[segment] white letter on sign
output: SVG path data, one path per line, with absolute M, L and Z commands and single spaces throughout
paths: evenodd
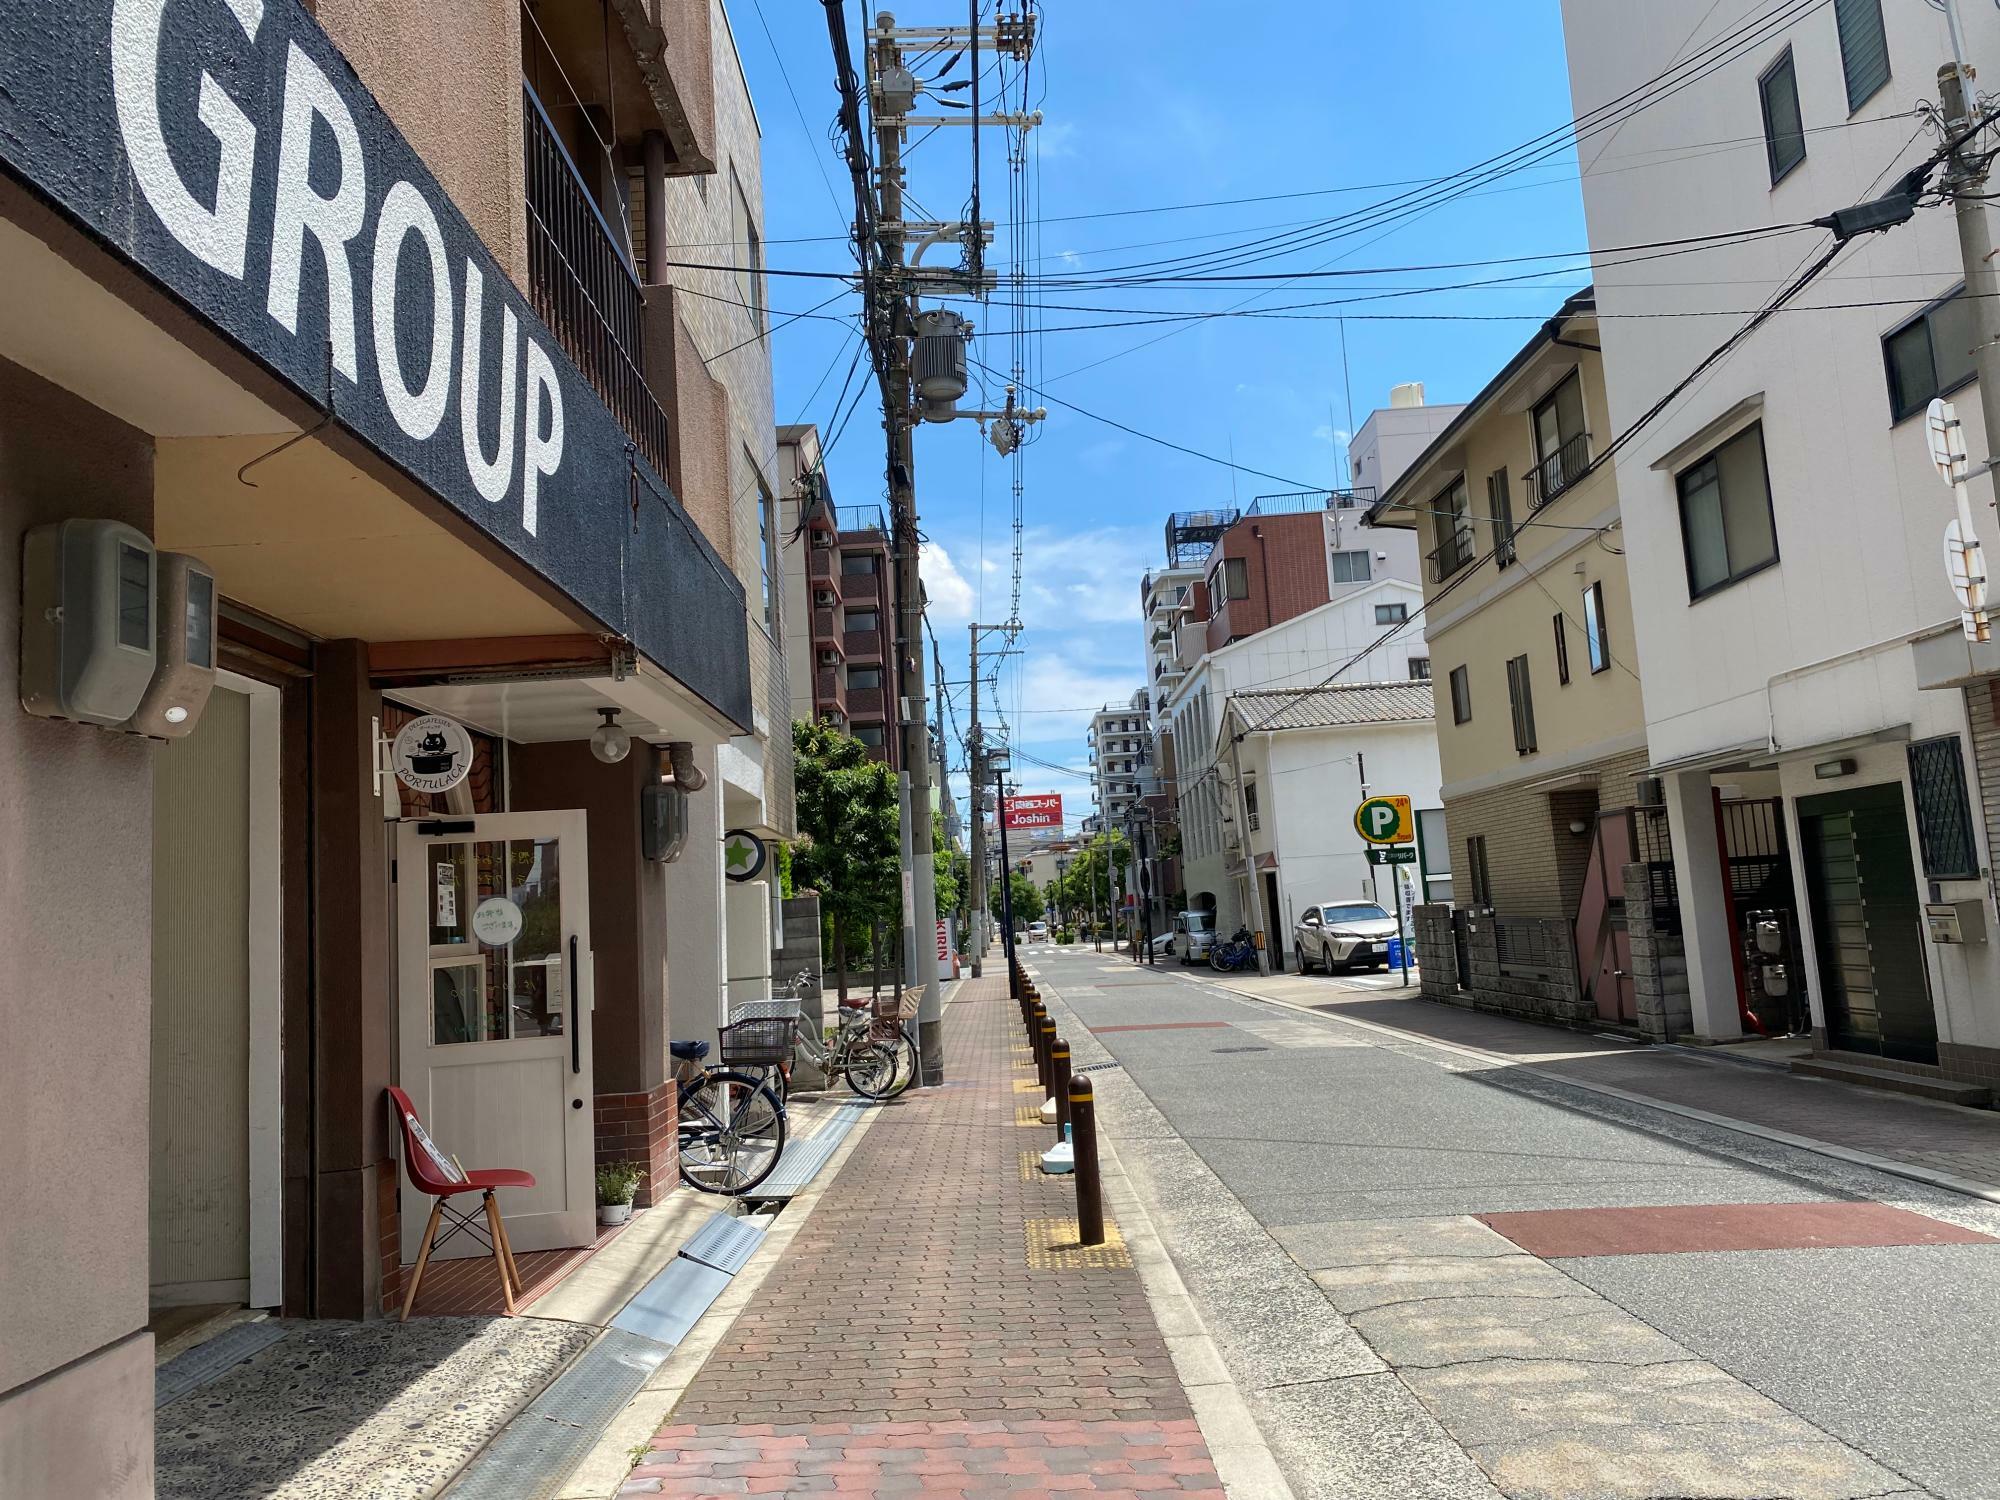
M 358 379 L 351 266 L 346 246 L 362 229 L 366 206 L 364 163 L 358 133 L 348 108 L 325 74 L 292 42 L 288 54 L 275 197 L 267 310 L 287 331 L 296 333 L 301 268 L 307 231 L 319 240 L 326 266 L 328 328 L 335 366 L 352 381 Z M 339 171 L 334 194 L 322 198 L 310 185 L 314 117 L 324 120 L 338 145 Z
M 517 315 L 502 297 L 502 334 L 499 370 L 498 425 L 493 461 L 485 460 L 479 432 L 479 411 L 483 325 L 483 275 L 471 258 L 467 258 L 460 388 L 461 437 L 468 474 L 480 495 L 491 504 L 503 500 L 511 483 L 515 446 L 516 374 L 519 334 Z
M 159 60 L 165 0 L 115 0 L 111 18 L 112 87 L 116 114 L 137 185 L 166 228 L 192 255 L 235 279 L 244 276 L 256 127 L 206 70 L 201 73 L 196 114 L 219 144 L 215 208 L 211 210 L 194 198 L 169 155 L 159 112 Z M 261 0 L 227 0 L 230 10 L 253 42 L 264 15 Z
M 530 535 L 536 534 L 538 518 L 538 485 L 540 477 L 554 474 L 561 463 L 564 439 L 564 419 L 561 384 L 551 359 L 533 339 L 526 342 L 526 379 L 524 417 L 523 526 Z M 542 429 L 542 394 L 547 393 L 549 417 L 547 430 Z
M 390 188 L 381 207 L 375 239 L 372 286 L 373 327 L 379 384 L 395 421 L 411 438 L 426 440 L 437 430 L 445 411 L 451 375 L 453 324 L 453 300 L 445 247 L 435 216 L 420 192 L 409 182 L 399 180 Z M 411 392 L 403 375 L 396 342 L 396 293 L 401 250 L 412 230 L 423 240 L 430 264 L 433 324 L 427 376 L 422 391 Z

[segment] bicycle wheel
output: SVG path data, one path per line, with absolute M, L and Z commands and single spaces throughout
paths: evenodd
M 895 1060 L 896 1070 L 887 1097 L 896 1097 L 909 1088 L 917 1079 L 921 1065 L 919 1048 L 907 1030 L 899 1028 L 895 1036 L 875 1044 L 885 1047 Z
M 878 1102 L 894 1095 L 898 1068 L 896 1057 L 887 1046 L 870 1042 L 853 1047 L 843 1058 L 842 1070 L 849 1087 L 859 1097 Z
M 743 1073 L 713 1071 L 679 1091 L 679 1170 L 682 1181 L 699 1191 L 738 1196 L 753 1188 L 772 1172 L 783 1151 L 786 1138 L 786 1114 L 772 1091 L 758 1079 Z

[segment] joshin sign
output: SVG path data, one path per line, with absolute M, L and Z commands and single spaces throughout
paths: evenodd
M 1061 794 L 1011 796 L 1004 799 L 1005 826 L 1009 829 L 1060 829 L 1063 823 Z

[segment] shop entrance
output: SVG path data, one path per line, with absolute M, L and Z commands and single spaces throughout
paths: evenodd
M 467 1169 L 516 1167 L 533 1173 L 538 1186 L 499 1195 L 513 1248 L 526 1251 L 590 1244 L 595 1234 L 592 1049 L 592 978 L 585 812 L 578 810 L 419 819 L 397 824 L 400 1081 L 435 1140 Z M 413 1262 L 430 1205 L 403 1180 L 400 1221 L 402 1259 Z M 435 1254 L 447 1256 L 486 1253 L 462 1235 Z
M 1890 783 L 1800 799 L 1797 807 L 1827 1029 L 1832 1047 L 1934 1066 L 1938 1059 L 1935 1015 L 1928 989 L 1918 891 L 1901 786 Z
M 193 732 L 154 750 L 152 1038 L 149 1235 L 151 1324 L 163 1340 L 233 1306 L 273 1307 L 281 1302 L 281 1160 L 280 775 L 280 695 L 275 687 L 223 672 Z

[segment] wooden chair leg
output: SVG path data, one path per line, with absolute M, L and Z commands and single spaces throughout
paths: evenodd
M 438 1197 L 434 1202 L 421 1242 L 419 1254 L 414 1265 L 402 1308 L 400 1321 L 406 1322 L 411 1312 L 441 1218 L 443 1199 Z
M 511 1317 L 516 1313 L 514 1288 L 506 1256 L 504 1233 L 493 1191 L 489 1188 L 483 1193 L 484 1205 L 493 1244 L 493 1254 L 501 1283 L 506 1314 Z
M 503 1250 L 508 1271 L 511 1275 L 516 1295 L 525 1295 L 525 1287 L 512 1251 L 511 1240 L 507 1233 L 504 1222 L 504 1216 L 499 1216 L 498 1221 L 500 1246 Z

